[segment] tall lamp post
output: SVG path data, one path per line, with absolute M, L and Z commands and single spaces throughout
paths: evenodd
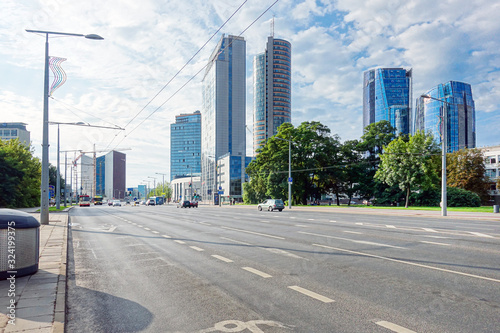
M 286 141 L 289 143 L 289 162 L 288 181 L 288 205 L 290 210 L 292 208 L 291 197 L 291 187 L 292 183 L 291 170 L 291 145 L 292 141 L 289 139 L 285 139 L 277 137 L 274 137 L 274 138 L 279 140 Z
M 124 128 L 118 127 L 101 126 L 95 125 L 91 125 L 87 123 L 81 122 L 50 122 L 49 120 L 48 124 L 53 125 L 57 125 L 57 170 L 56 193 L 56 208 L 60 210 L 60 152 L 60 132 L 59 125 L 69 125 L 78 126 L 93 127 L 111 129 L 115 129 L 124 130 Z M 66 194 L 65 197 L 66 199 Z
M 150 188 L 149 190 L 150 184 L 150 180 L 141 180 L 146 183 L 147 183 L 146 198 L 146 199 L 149 198 L 149 194 Z
M 146 178 L 150 178 L 153 179 L 154 187 L 154 196 L 156 196 L 156 180 L 157 178 L 149 176 Z
M 443 103 L 443 106 L 441 108 L 442 124 L 443 128 L 442 133 L 442 180 L 441 203 L 441 210 L 442 216 L 447 216 L 447 174 L 446 165 L 447 143 L 447 119 L 448 113 L 445 109 L 444 104 L 453 105 L 453 104 L 441 99 L 435 98 L 428 95 L 421 95 L 422 98 L 426 99 L 426 98 L 435 100 Z
M 31 30 L 26 29 L 27 32 L 34 33 L 45 34 L 46 41 L 45 44 L 45 57 L 44 80 L 44 94 L 43 99 L 44 103 L 43 114 L 43 132 L 42 155 L 41 193 L 41 199 L 40 220 L 41 224 L 49 224 L 49 213 L 48 209 L 49 203 L 48 193 L 49 185 L 49 163 L 48 122 L 49 118 L 48 111 L 49 83 L 49 45 L 48 41 L 49 35 L 60 35 L 67 36 L 84 37 L 88 39 L 99 40 L 103 39 L 101 36 L 93 34 L 86 35 L 82 34 L 78 34 L 46 31 Z
M 162 191 L 165 192 L 165 189 L 164 176 L 168 174 L 160 173 L 156 172 L 155 174 L 162 175 Z

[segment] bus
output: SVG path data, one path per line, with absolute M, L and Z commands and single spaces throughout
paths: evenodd
M 80 195 L 79 200 L 79 205 L 80 207 L 85 206 L 90 206 L 90 199 L 89 195 Z
M 94 205 L 102 205 L 103 200 L 103 196 L 97 195 L 93 198 Z

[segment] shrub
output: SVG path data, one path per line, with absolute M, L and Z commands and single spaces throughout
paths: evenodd
M 432 189 L 431 190 L 421 191 L 417 193 L 417 192 L 412 193 L 410 199 L 411 204 L 415 206 L 420 206 L 429 207 L 438 206 L 440 205 L 441 197 L 441 190 Z
M 452 187 L 447 187 L 447 206 L 452 207 L 481 207 L 481 200 L 478 194 L 473 192 L 458 188 Z

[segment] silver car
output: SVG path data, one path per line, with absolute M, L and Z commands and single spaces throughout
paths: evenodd
M 277 211 L 282 211 L 284 208 L 284 204 L 282 200 L 280 199 L 268 199 L 262 203 L 258 205 L 258 210 L 261 211 L 264 209 L 267 209 L 268 211 L 279 210 Z

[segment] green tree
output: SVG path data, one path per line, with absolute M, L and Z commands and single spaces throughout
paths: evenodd
M 0 207 L 17 208 L 38 206 L 40 203 L 41 164 L 39 159 L 35 158 L 30 148 L 21 143 L 17 140 L 0 141 L 0 193 L 3 193 L 0 197 Z
M 484 202 L 489 197 L 487 192 L 489 184 L 486 174 L 486 170 L 484 162 L 484 157 L 482 153 L 479 149 L 463 149 L 447 154 L 447 186 L 459 188 L 473 192 L 479 195 Z
M 55 189 L 57 186 L 57 169 L 55 165 L 49 164 L 49 185 L 53 185 Z M 64 194 L 65 184 L 65 180 L 61 173 L 60 178 L 61 199 Z M 63 198 L 62 201 L 64 201 Z
M 412 190 L 424 190 L 432 187 L 435 182 L 435 174 L 434 165 L 432 161 L 432 154 L 438 154 L 439 150 L 431 135 L 418 131 L 415 135 L 411 136 L 407 143 L 402 136 L 388 144 L 384 149 L 384 153 L 380 155 L 381 161 L 380 166 L 374 177 L 384 182 L 390 186 L 396 185 L 406 194 L 405 207 L 407 208 L 409 204 L 409 198 Z
M 342 160 L 344 165 L 342 171 L 342 191 L 348 198 L 348 204 L 349 206 L 353 196 L 359 191 L 361 187 L 360 183 L 363 181 L 363 177 L 365 166 L 361 154 L 358 150 L 360 142 L 357 140 L 348 140 L 341 146 Z M 339 199 L 337 195 L 337 205 L 339 205 Z

